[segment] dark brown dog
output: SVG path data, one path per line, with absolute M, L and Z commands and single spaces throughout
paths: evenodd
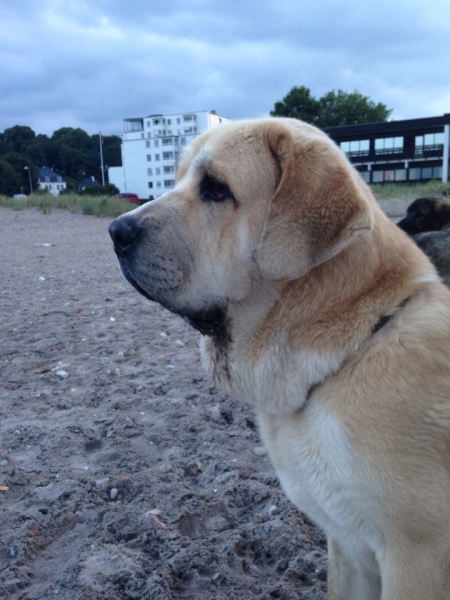
M 408 234 L 412 236 L 423 232 L 432 231 L 439 231 L 450 226 L 450 204 L 438 198 L 432 197 L 423 197 L 414 200 L 407 210 L 407 215 L 397 225 Z
M 447 287 L 450 287 L 450 228 L 440 231 L 431 231 L 418 234 L 413 239 L 419 247 L 432 261 Z

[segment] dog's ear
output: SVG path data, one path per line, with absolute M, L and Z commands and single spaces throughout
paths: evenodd
M 370 204 L 364 197 L 346 160 L 328 138 L 319 131 L 303 123 L 291 124 L 275 119 L 268 124 L 267 135 L 268 146 L 279 168 L 280 180 L 271 201 L 261 241 L 258 264 L 264 277 L 274 280 L 292 280 L 341 251 L 355 238 L 371 230 L 373 225 L 373 216 Z

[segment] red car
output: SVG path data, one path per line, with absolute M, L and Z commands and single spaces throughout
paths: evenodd
M 138 195 L 133 193 L 119 193 L 112 198 L 117 199 L 122 199 L 127 201 L 131 203 L 140 204 L 140 199 Z

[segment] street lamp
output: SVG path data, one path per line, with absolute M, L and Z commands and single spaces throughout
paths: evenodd
M 32 182 L 31 175 L 31 171 L 27 165 L 26 167 L 25 165 L 24 170 L 27 170 L 29 175 L 30 190 L 30 194 L 33 194 Z

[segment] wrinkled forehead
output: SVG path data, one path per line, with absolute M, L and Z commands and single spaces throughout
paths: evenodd
M 187 171 L 195 173 L 203 172 L 211 169 L 224 172 L 228 171 L 231 165 L 235 165 L 245 156 L 249 156 L 254 150 L 254 141 L 255 133 L 251 123 L 238 123 L 224 125 L 205 133 L 194 140 L 184 152 L 181 158 L 178 170 L 178 179 L 182 177 Z

